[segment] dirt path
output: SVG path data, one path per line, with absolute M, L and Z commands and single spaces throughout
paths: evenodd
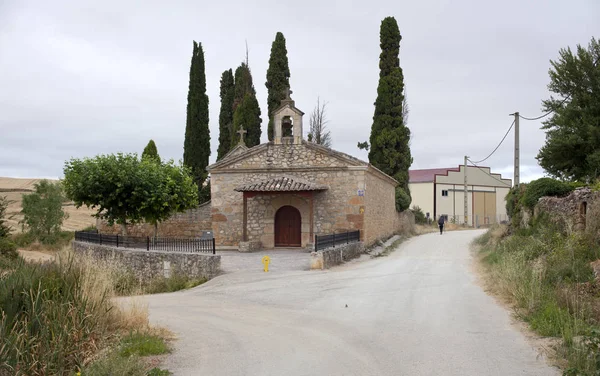
M 42 262 L 49 261 L 53 261 L 55 258 L 55 256 L 51 254 L 37 251 L 31 251 L 19 249 L 18 251 L 21 257 L 28 261 Z
M 436 375 L 559 375 L 558 370 L 547 365 L 511 321 L 510 312 L 495 302 L 478 284 L 472 270 L 472 257 L 468 246 L 471 240 L 483 231 L 461 231 L 415 237 L 405 242 L 389 256 L 326 271 L 281 270 L 268 273 L 247 271 L 222 275 L 198 288 L 178 293 L 147 296 L 151 322 L 170 328 L 179 338 L 174 352 L 163 365 L 177 375 Z

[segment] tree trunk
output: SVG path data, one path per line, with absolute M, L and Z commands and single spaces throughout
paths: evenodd
M 154 225 L 154 238 L 157 238 L 158 230 L 158 222 L 155 222 Z
M 121 224 L 122 236 L 127 236 L 127 231 L 126 222 L 124 222 Z

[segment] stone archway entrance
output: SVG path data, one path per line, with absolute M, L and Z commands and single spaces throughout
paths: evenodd
M 275 247 L 301 247 L 301 216 L 299 211 L 295 207 L 287 205 L 288 206 L 283 206 L 275 213 Z

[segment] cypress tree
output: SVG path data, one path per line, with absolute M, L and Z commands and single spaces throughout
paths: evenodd
M 227 154 L 230 149 L 232 141 L 233 114 L 234 92 L 234 78 L 232 70 L 230 69 L 223 72 L 220 83 L 220 92 L 221 106 L 219 118 L 219 143 L 217 160 L 219 160 Z
M 387 17 L 381 22 L 380 37 L 380 46 L 382 50 L 379 63 L 380 73 L 373 123 L 371 130 L 369 158 L 370 163 L 395 179 L 399 182 L 396 194 L 396 204 L 398 210 L 406 210 L 410 204 L 410 192 L 408 186 L 408 171 L 412 162 L 412 158 L 409 146 L 410 136 L 410 130 L 404 125 L 403 116 L 404 86 L 402 69 L 399 64 L 399 48 L 401 37 L 396 20 L 392 17 Z
M 242 125 L 247 132 L 245 136 L 245 144 L 249 147 L 255 146 L 260 144 L 261 129 L 260 127 L 262 120 L 260 116 L 261 114 L 258 102 L 254 94 L 248 93 L 235 111 L 233 121 L 233 128 L 232 147 L 238 144 L 240 136 L 237 132 Z
M 160 156 L 159 156 L 155 142 L 151 139 L 148 143 L 146 147 L 144 149 L 142 155 L 142 159 L 147 158 L 156 160 L 156 161 L 160 162 Z
M 234 96 L 233 107 L 234 112 L 242 101 L 247 93 L 255 95 L 256 94 L 251 73 L 249 67 L 246 63 L 242 62 L 240 66 L 236 69 L 235 74 Z
M 210 192 L 203 185 L 207 177 L 206 168 L 208 164 L 210 152 L 209 116 L 208 107 L 209 101 L 206 92 L 205 63 L 203 50 L 201 44 L 193 41 L 193 53 L 191 61 L 187 110 L 186 129 L 184 145 L 184 164 L 190 168 L 195 182 L 198 186 L 199 191 L 200 203 L 207 201 L 210 196 Z
M 285 89 L 290 87 L 289 81 L 290 73 L 288 62 L 285 37 L 281 32 L 277 32 L 275 39 L 272 45 L 267 76 L 266 86 L 268 91 L 268 100 L 267 98 L 269 120 L 268 129 L 268 137 L 269 141 L 273 141 L 273 118 L 271 113 L 280 106 L 281 100 L 285 98 Z
M 260 138 L 262 133 L 261 126 L 262 121 L 260 108 L 258 103 L 250 69 L 246 63 L 242 63 L 236 70 L 235 74 L 233 126 L 231 136 L 231 147 L 238 145 L 240 135 L 237 132 L 242 125 L 246 131 L 245 140 L 246 146 L 251 147 L 260 144 Z

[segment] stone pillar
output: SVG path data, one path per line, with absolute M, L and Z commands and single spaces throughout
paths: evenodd
M 247 196 L 248 198 L 247 192 L 243 192 L 243 235 L 242 239 L 245 243 L 248 239 L 247 234 Z

